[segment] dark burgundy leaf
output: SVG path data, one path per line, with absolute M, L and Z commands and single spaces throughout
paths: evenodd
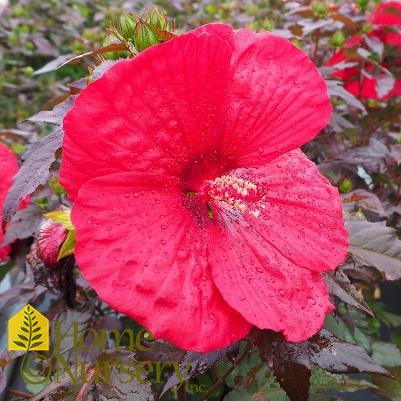
M 8 290 L 0 294 L 0 303 L 1 307 L 0 312 L 0 324 L 2 324 L 5 317 L 7 317 L 7 310 L 12 306 L 16 304 L 22 304 L 35 303 L 36 299 L 43 294 L 47 289 L 41 286 L 37 286 L 32 282 L 27 282 L 25 283 L 20 283 L 14 286 Z
M 92 74 L 92 79 L 95 80 L 99 78 L 109 69 L 115 64 L 119 61 L 117 60 L 107 60 L 103 62 L 100 65 L 95 68 Z
M 328 91 L 330 97 L 336 97 L 340 98 L 346 102 L 349 106 L 357 108 L 365 112 L 365 108 L 363 104 L 355 97 L 348 91 L 344 88 L 341 81 L 333 80 L 326 80 Z
M 382 58 L 383 54 L 384 46 L 383 42 L 378 38 L 374 36 L 372 36 L 364 35 L 364 40 L 367 45 L 372 51 L 376 53 Z
M 256 344 L 259 348 L 262 359 L 267 362 L 268 366 L 272 367 L 275 375 L 280 385 L 289 397 L 291 401 L 304 401 L 308 399 L 311 373 L 311 364 L 309 352 L 309 346 L 307 342 L 293 343 L 287 342 L 281 334 L 266 330 L 255 330 L 252 334 Z
M 360 209 L 366 212 L 370 212 L 380 217 L 387 217 L 387 214 L 380 200 L 374 193 L 362 189 L 358 189 L 354 191 L 347 194 L 343 195 L 343 202 L 346 207 L 350 206 L 349 212 L 355 212 Z
M 170 389 L 183 383 L 182 380 L 188 380 L 204 373 L 216 363 L 226 358 L 226 355 L 237 351 L 239 346 L 237 342 L 230 346 L 226 348 L 208 353 L 186 352 L 179 365 L 179 369 L 181 373 L 181 381 L 175 372 L 169 378 L 165 384 L 162 392 L 160 398 Z
M 0 129 L 0 137 L 4 137 L 5 138 L 10 137 L 14 139 L 18 139 L 22 138 L 27 139 L 31 139 L 33 135 L 33 133 L 32 132 L 16 129 Z
M 380 141 L 374 138 L 370 138 L 368 146 L 359 147 L 347 150 L 336 156 L 336 160 L 348 164 L 352 164 L 357 165 L 363 167 L 368 171 L 384 173 L 387 168 L 387 162 L 391 157 L 388 147 Z
M 73 104 L 73 98 L 69 96 L 66 100 L 56 106 L 50 111 L 41 111 L 27 119 L 27 121 L 45 123 L 61 126 L 64 117 L 68 111 L 69 111 Z
M 36 234 L 39 230 L 41 223 L 43 219 L 43 211 L 39 209 L 34 205 L 30 205 L 23 209 L 18 211 L 13 217 L 10 225 L 7 229 L 3 244 L 4 245 L 11 244 L 17 239 L 23 239 L 28 238 Z
M 55 159 L 55 152 L 61 147 L 63 132 L 61 128 L 56 128 L 52 133 L 41 140 L 33 144 L 24 156 L 25 161 L 18 173 L 14 179 L 13 185 L 10 190 L 6 199 L 3 210 L 3 227 L 14 216 L 19 206 L 20 201 L 35 191 L 38 186 L 47 182 L 50 176 L 49 170 Z
M 346 221 L 346 226 L 350 236 L 350 241 L 351 245 L 349 249 L 355 260 L 367 266 L 372 266 L 378 269 L 383 275 L 386 280 L 396 280 L 401 278 L 401 242 L 397 237 L 396 230 L 386 226 L 381 223 L 373 223 L 362 220 Z
M 127 46 L 123 43 L 113 43 L 108 45 L 107 45 L 86 53 L 77 56 L 71 55 L 67 55 L 68 57 L 67 59 L 66 55 L 63 64 L 59 62 L 52 66 L 53 70 L 57 69 L 69 64 L 74 64 L 78 63 L 83 59 L 88 56 L 94 57 L 98 55 L 107 53 L 111 52 L 126 51 L 128 50 Z M 42 71 L 45 67 L 49 66 L 52 62 L 43 67 L 39 70 L 34 73 L 37 74 L 45 72 L 48 72 L 48 70 Z M 60 57 L 52 61 L 54 62 L 64 56 L 60 56 Z M 53 67 L 57 65 L 56 69 Z
M 59 50 L 47 39 L 40 34 L 33 34 L 31 37 L 32 42 L 35 44 L 37 54 L 39 54 L 48 56 L 57 57 L 59 54 Z
M 396 82 L 395 78 L 392 75 L 384 74 L 378 77 L 376 81 L 376 91 L 378 95 L 379 99 L 385 96 L 390 92 L 392 91 L 394 87 Z
M 163 363 L 170 361 L 176 361 L 181 362 L 184 358 L 186 354 L 186 351 L 177 348 L 169 343 L 162 340 L 158 340 L 154 341 L 148 342 L 146 340 L 144 343 L 145 347 L 151 349 L 144 351 L 137 349 L 136 354 L 137 359 L 141 361 L 145 360 L 156 361 Z
M 322 330 L 309 340 L 309 347 L 312 362 L 319 366 L 323 369 L 333 373 L 348 373 L 367 372 L 378 373 L 390 376 L 392 375 L 373 360 L 361 346 L 345 342 L 337 338 L 326 330 Z
M 59 68 L 66 64 L 67 61 L 74 57 L 74 54 L 65 54 L 67 55 L 63 55 L 59 56 L 55 59 L 46 64 L 42 67 L 34 72 L 33 75 L 38 75 L 49 72 L 55 71 Z
M 345 127 L 346 128 L 352 128 L 356 127 L 350 122 L 338 113 L 335 111 L 333 111 L 329 122 L 329 126 L 336 132 L 343 132 Z
M 338 298 L 342 301 L 357 308 L 370 315 L 373 316 L 373 313 L 362 297 L 354 286 L 350 282 L 347 276 L 341 271 L 337 270 L 336 272 L 323 275 L 330 293 Z

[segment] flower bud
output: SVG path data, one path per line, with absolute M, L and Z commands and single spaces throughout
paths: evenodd
M 167 16 L 160 10 L 156 8 L 154 8 L 146 15 L 145 20 L 151 27 L 157 30 L 166 30 L 169 28 L 168 23 Z
M 135 30 L 133 40 L 134 45 L 137 50 L 141 51 L 149 47 L 158 43 L 158 36 L 155 30 L 144 20 L 140 19 L 135 26 Z
M 369 0 L 356 0 L 357 5 L 359 6 L 362 11 L 366 10 L 367 6 L 369 2 Z
M 341 193 L 348 193 L 352 191 L 353 189 L 353 184 L 351 180 L 347 178 L 346 178 L 342 180 L 339 185 L 339 190 L 340 188 Z
M 342 31 L 338 30 L 340 31 L 336 31 L 331 38 L 331 43 L 333 47 L 338 48 L 339 48 L 344 44 L 345 40 L 345 36 Z
M 314 16 L 319 18 L 323 18 L 327 15 L 328 11 L 327 5 L 323 2 L 319 1 L 315 1 L 311 3 L 311 5 L 312 11 Z
M 67 237 L 68 232 L 66 228 L 61 224 L 53 221 L 47 220 L 42 226 L 39 233 L 37 240 L 37 253 L 40 259 L 42 260 L 46 267 L 51 268 L 56 266 L 58 261 L 58 257 L 59 251 L 62 245 Z
M 124 14 L 120 16 L 120 31 L 122 35 L 126 41 L 133 41 L 135 33 L 135 28 L 137 24 L 137 19 L 131 14 Z

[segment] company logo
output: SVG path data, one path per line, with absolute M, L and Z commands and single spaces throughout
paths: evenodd
M 70 322 L 67 326 L 58 320 L 52 323 L 52 354 L 34 351 L 49 351 L 50 338 L 49 329 L 49 320 L 29 304 L 8 320 L 8 351 L 26 351 L 20 363 L 20 373 L 23 380 L 27 383 L 35 385 L 45 384 L 51 380 L 54 385 L 65 385 L 66 379 L 75 386 L 84 388 L 89 383 L 95 384 L 99 386 L 117 386 L 135 382 L 143 384 L 155 383 L 162 384 L 166 375 L 166 370 L 173 371 L 177 379 L 176 385 L 170 388 L 175 393 L 182 385 L 189 392 L 206 392 L 205 385 L 189 384 L 192 361 L 166 361 L 136 360 L 135 351 L 146 352 L 152 350 L 153 335 L 148 329 L 142 329 L 136 334 L 130 329 L 126 329 L 122 332 L 116 329 L 109 330 L 89 328 L 79 331 L 79 322 Z M 83 354 L 92 351 L 99 352 L 97 359 L 92 362 L 81 359 Z M 85 340 L 90 335 L 93 341 L 88 345 Z M 114 346 L 111 350 L 108 343 L 112 337 Z M 126 345 L 122 347 L 123 338 Z
M 47 318 L 29 304 L 8 320 L 8 349 L 15 351 L 26 350 L 24 351 L 49 350 L 49 322 Z

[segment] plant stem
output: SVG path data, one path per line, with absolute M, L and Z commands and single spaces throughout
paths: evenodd
M 177 401 L 186 401 L 187 399 L 186 390 L 185 386 L 180 386 L 177 391 Z
M 6 388 L 6 392 L 7 392 L 14 395 L 24 398 L 28 399 L 32 398 L 32 395 L 28 393 L 14 389 L 14 388 L 7 386 Z
M 251 348 L 251 344 L 249 342 L 246 347 L 237 358 L 234 364 L 220 377 L 217 380 L 211 387 L 206 394 L 205 394 L 197 401 L 205 401 L 220 385 L 224 383 L 225 379 L 235 370 L 238 365 L 248 354 Z

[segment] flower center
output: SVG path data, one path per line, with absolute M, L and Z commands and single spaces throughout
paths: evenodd
M 221 202 L 222 204 L 242 213 L 249 212 L 255 217 L 258 217 L 264 207 L 263 201 L 265 197 L 259 192 L 257 185 L 250 181 L 231 175 L 224 175 L 212 180 L 206 180 L 201 188 L 200 195 L 206 199 L 206 201 L 213 200 Z

